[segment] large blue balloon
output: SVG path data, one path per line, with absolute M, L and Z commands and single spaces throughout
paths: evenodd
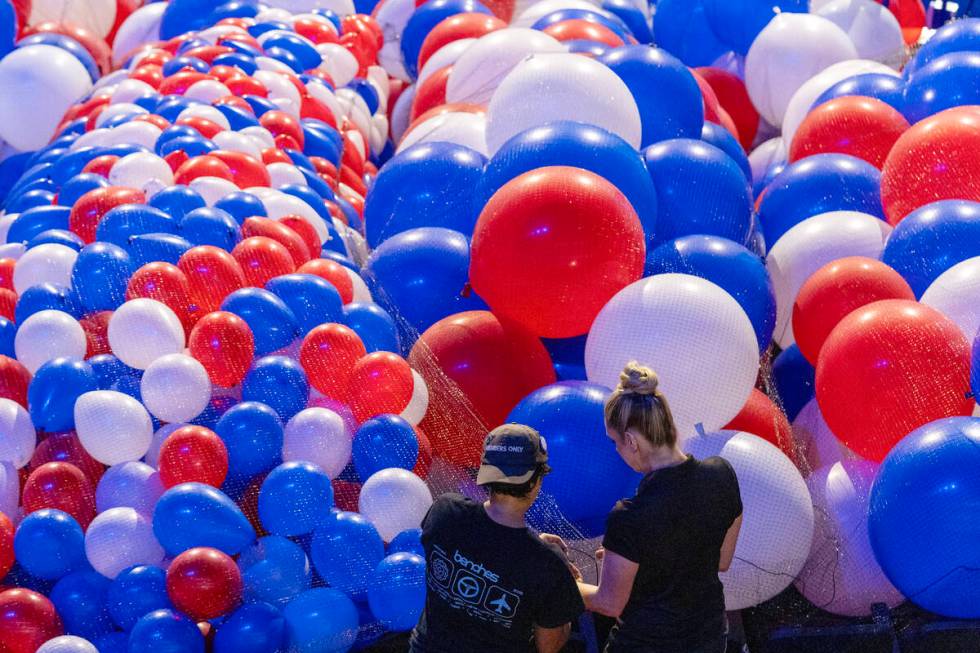
M 757 36 L 777 13 L 805 13 L 810 9 L 806 0 L 719 0 L 704 0 L 704 9 L 709 24 L 720 40 L 729 48 L 742 55 L 747 54 L 750 46 Z
M 720 41 L 710 26 L 706 13 L 703 0 L 658 0 L 656 12 L 658 17 L 654 22 L 654 41 L 657 45 L 682 61 L 686 65 L 694 67 L 710 65 L 721 56 L 725 54 L 730 48 Z
M 904 115 L 904 100 L 905 82 L 901 77 L 880 73 L 865 73 L 842 80 L 825 91 L 816 99 L 811 108 L 835 98 L 847 96 L 862 96 L 875 98 L 891 106 Z
M 400 41 L 400 46 L 404 61 L 405 68 L 413 79 L 418 75 L 418 60 L 423 41 L 430 31 L 444 19 L 456 14 L 465 13 L 479 13 L 493 15 L 487 7 L 477 0 L 429 0 L 413 11 L 401 34 Z
M 980 56 L 975 52 L 956 52 L 939 57 L 917 70 L 909 77 L 904 94 L 904 113 L 910 123 L 914 123 L 946 109 L 963 105 L 974 105 L 980 103 Z
M 210 486 L 199 483 L 183 483 L 169 489 L 159 498 L 153 513 L 153 530 L 156 537 L 167 553 L 173 556 L 193 547 L 206 546 L 216 548 L 230 555 L 236 554 L 255 540 L 255 532 L 240 508 L 222 492 Z
M 145 615 L 135 624 L 129 636 L 128 653 L 205 653 L 205 640 L 195 623 L 181 613 L 167 609 L 160 609 Z
M 272 470 L 262 483 L 258 499 L 259 516 L 263 526 L 269 532 L 278 535 L 295 536 L 308 534 L 331 519 L 329 509 L 333 506 L 333 492 L 330 479 L 322 469 L 313 463 L 298 461 L 284 463 Z
M 184 185 L 176 185 L 168 187 L 153 195 L 148 202 L 150 206 L 159 209 L 172 216 L 179 221 L 188 213 L 196 209 L 205 207 L 206 203 L 199 193 Z M 172 127 L 168 129 L 176 129 Z
M 266 602 L 258 602 L 244 605 L 231 614 L 218 628 L 214 640 L 214 653 L 278 653 L 286 648 L 287 637 L 286 622 L 280 610 Z
M 476 213 L 480 212 L 492 195 L 505 184 L 519 175 L 541 167 L 559 165 L 583 168 L 607 179 L 628 198 L 637 214 L 649 241 L 655 233 L 657 210 L 656 195 L 644 162 L 631 145 L 617 135 L 595 126 L 571 121 L 558 121 L 524 131 L 507 140 L 490 160 L 478 184 L 474 199 Z M 695 130 L 694 122 L 700 122 L 696 115 L 692 118 L 683 118 L 690 124 L 685 127 L 677 122 L 664 125 L 662 132 L 677 132 Z M 696 98 L 697 111 L 701 111 L 701 101 L 699 93 Z M 662 77 L 672 78 L 669 70 L 665 68 Z M 693 80 L 685 68 L 685 73 L 693 84 Z
M 179 228 L 177 220 L 161 210 L 148 205 L 134 204 L 125 204 L 114 208 L 107 212 L 96 228 L 96 240 L 112 243 L 124 248 L 128 245 L 129 237 L 152 233 L 167 233 L 177 235 Z
M 205 245 L 212 245 L 230 252 L 241 239 L 240 225 L 229 213 L 219 208 L 204 207 L 195 209 L 187 213 L 180 221 L 180 235 L 194 246 Z
M 701 140 L 706 142 L 722 150 L 738 164 L 745 176 L 747 182 L 752 183 L 752 173 L 747 154 L 733 134 L 723 127 L 709 121 L 705 121 L 701 133 Z
M 425 559 L 412 553 L 397 553 L 384 558 L 375 570 L 368 588 L 368 599 L 372 614 L 389 630 L 398 632 L 412 629 L 417 623 L 425 604 L 426 589 Z
M 364 217 L 368 244 L 373 248 L 395 234 L 417 227 L 444 227 L 471 235 L 481 208 L 473 206 L 471 195 L 460 190 L 474 188 L 480 180 L 486 160 L 480 153 L 460 145 L 442 142 L 416 144 L 393 157 L 379 172 L 365 206 Z
M 414 428 L 400 416 L 387 414 L 369 419 L 358 428 L 353 441 L 352 461 L 362 482 L 371 477 L 374 473 L 383 469 L 397 467 L 411 471 L 416 465 L 419 454 L 419 443 Z
M 270 279 L 264 288 L 280 298 L 289 308 L 296 318 L 300 334 L 304 336 L 315 327 L 325 323 L 343 321 L 343 303 L 339 293 L 334 286 L 322 278 L 311 274 L 289 274 Z
M 773 359 L 772 374 L 777 396 L 789 420 L 794 420 L 799 413 L 815 395 L 815 370 L 802 354 L 797 345 L 793 344 Z
M 306 407 L 309 397 L 309 385 L 304 370 L 294 359 L 284 356 L 266 356 L 256 361 L 243 380 L 242 391 L 242 400 L 248 402 L 261 402 L 275 410 L 282 422 L 286 423 L 295 415 Z
M 351 599 L 341 591 L 331 588 L 315 588 L 306 591 L 295 598 L 284 608 L 283 613 L 288 627 L 290 650 L 296 653 L 323 653 L 329 651 L 346 651 L 351 647 L 356 639 L 359 620 L 357 609 Z
M 910 75 L 938 58 L 951 53 L 960 52 L 975 52 L 980 51 L 980 19 L 972 18 L 967 18 L 950 22 L 938 29 L 918 51 L 903 71 L 905 75 Z
M 401 532 L 389 543 L 388 550 L 389 555 L 402 552 L 407 553 L 412 553 L 424 557 L 424 548 L 421 542 L 421 529 L 409 529 Z
M 238 565 L 241 571 L 244 587 L 243 600 L 248 603 L 264 601 L 276 605 L 283 605 L 296 595 L 310 587 L 312 579 L 312 570 L 306 554 L 299 545 L 284 537 L 277 535 L 271 535 L 261 538 L 253 545 L 244 550 L 238 558 Z
M 299 328 L 295 314 L 279 297 L 265 289 L 250 287 L 246 287 L 235 291 L 227 296 L 221 304 L 221 310 L 233 313 L 242 318 L 251 328 L 254 337 L 256 355 L 261 356 L 282 348 L 290 344 L 299 334 Z
M 109 587 L 107 597 L 108 609 L 114 623 L 128 632 L 143 615 L 156 610 L 173 608 L 166 589 L 166 572 L 162 568 L 148 565 L 139 565 L 127 569 L 118 574 Z
M 133 262 L 133 266 L 137 269 L 150 262 L 161 261 L 176 265 L 182 255 L 192 247 L 191 243 L 179 236 L 167 233 L 151 233 L 132 237 L 126 248 L 130 255 Z
M 88 311 L 115 310 L 125 301 L 127 282 L 135 269 L 129 255 L 122 247 L 107 242 L 95 242 L 84 247 L 77 257 L 72 274 L 72 285 L 77 293 L 83 307 Z
M 817 154 L 791 164 L 770 183 L 759 206 L 759 217 L 768 247 L 772 248 L 781 236 L 797 224 L 810 217 L 830 211 L 847 210 L 867 213 L 883 219 L 884 215 L 880 195 L 880 171 L 869 163 L 852 156 L 841 154 Z
M 352 302 L 344 307 L 344 323 L 358 334 L 363 342 L 368 353 L 379 351 L 389 351 L 399 353 L 400 346 L 397 328 L 394 320 L 391 315 L 375 303 Z
M 97 572 L 86 570 L 73 572 L 59 580 L 52 590 L 50 597 L 58 612 L 67 633 L 91 640 L 113 630 L 113 624 L 107 606 L 107 596 L 111 581 Z
M 647 255 L 644 276 L 665 273 L 677 273 L 694 275 L 711 281 L 731 294 L 740 304 L 753 325 L 760 351 L 764 351 L 770 343 L 776 320 L 776 301 L 770 277 L 763 261 L 745 247 L 726 239 L 712 236 L 693 235 L 680 238 L 666 243 Z
M 628 496 L 635 490 L 639 477 L 620 459 L 613 442 L 607 437 L 602 410 L 610 390 L 597 384 L 579 381 L 569 381 L 546 386 L 525 397 L 509 414 L 506 421 L 531 426 L 547 440 L 549 459 L 552 472 L 544 477 L 542 492 L 546 496 L 541 508 L 548 508 L 549 497 L 564 517 L 587 537 L 595 537 L 604 531 L 606 516 L 618 500 Z M 555 510 L 538 510 L 535 517 L 544 519 L 544 527 L 560 525 L 551 522 Z
M 548 339 L 542 338 L 541 341 L 551 357 L 558 381 L 587 380 L 585 369 L 584 354 L 587 334 L 570 338 L 558 339 Z
M 44 363 L 32 378 L 28 388 L 28 405 L 32 421 L 36 428 L 49 432 L 65 431 L 74 427 L 74 403 L 84 393 L 98 389 L 98 380 L 94 370 L 89 363 L 77 359 L 62 357 Z
M 645 151 L 645 159 L 657 193 L 658 219 L 655 243 L 660 244 L 686 235 L 699 234 L 713 235 L 744 243 L 750 234 L 752 222 L 752 199 L 744 174 L 736 162 L 718 148 L 699 140 L 687 139 L 673 139 L 656 144 Z
M 28 208 L 14 218 L 7 233 L 7 243 L 21 242 L 26 243 L 42 232 L 53 229 L 68 229 L 70 208 L 65 206 L 45 205 Z
M 84 243 L 80 237 L 70 231 L 62 229 L 49 229 L 38 234 L 31 239 L 27 244 L 27 249 L 31 249 L 43 244 L 60 244 L 79 251 L 84 247 Z
M 224 442 L 228 452 L 230 477 L 248 478 L 271 469 L 280 463 L 283 444 L 283 426 L 276 411 L 267 405 L 259 402 L 246 401 L 235 405 L 222 415 L 215 426 L 214 430 Z
M 888 238 L 881 260 L 901 274 L 909 284 L 917 298 L 944 272 L 958 263 L 972 257 L 980 256 L 980 203 L 963 200 L 943 200 L 920 207 L 905 217 L 896 227 Z
M 629 0 L 606 0 L 602 4 L 603 9 L 619 18 L 629 29 L 632 35 L 641 43 L 651 43 L 655 40 L 646 16 L 637 5 Z
M 219 199 L 214 205 L 215 208 L 220 209 L 228 213 L 241 225 L 247 217 L 263 217 L 267 216 L 267 212 L 262 202 L 255 195 L 241 191 L 236 191 Z
M 27 572 L 36 577 L 48 580 L 57 580 L 75 571 L 83 569 L 87 563 L 84 545 L 84 533 L 74 517 L 58 509 L 42 509 L 31 513 L 21 521 L 17 528 L 14 540 L 14 551 L 18 562 Z
M 925 609 L 950 617 L 980 618 L 980 585 L 976 581 L 976 570 L 980 565 L 980 550 L 975 546 L 980 539 L 980 477 L 975 473 L 980 461 L 980 419 L 972 417 L 955 417 L 932 422 L 910 433 L 891 450 L 879 468 L 871 494 L 869 508 L 869 534 L 876 559 L 891 582 L 906 596 Z
M 373 571 L 384 556 L 384 546 L 380 536 L 372 524 L 357 513 L 332 511 L 325 525 L 316 529 L 311 544 L 310 553 L 316 571 L 328 584 L 356 598 L 363 598 Z

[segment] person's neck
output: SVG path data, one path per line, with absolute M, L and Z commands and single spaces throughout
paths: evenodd
M 686 461 L 687 457 L 676 445 L 672 447 L 658 447 L 649 451 L 645 458 L 643 467 L 640 471 L 645 474 L 663 468 L 675 466 Z
M 526 502 L 514 497 L 493 495 L 483 504 L 490 519 L 497 523 L 510 528 L 526 528 L 525 516 L 530 507 Z

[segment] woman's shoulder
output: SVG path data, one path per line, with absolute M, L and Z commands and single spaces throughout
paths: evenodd
M 712 475 L 724 480 L 729 480 L 736 477 L 735 471 L 729 461 L 722 457 L 718 456 L 713 456 L 702 459 L 696 461 L 703 474 Z

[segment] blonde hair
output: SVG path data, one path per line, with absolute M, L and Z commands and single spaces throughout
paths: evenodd
M 677 439 L 677 431 L 669 405 L 663 393 L 658 390 L 659 380 L 657 374 L 651 369 L 641 365 L 635 361 L 630 361 L 621 372 L 619 384 L 605 403 L 604 414 L 607 428 L 621 436 L 629 430 L 636 432 L 654 446 L 675 446 Z

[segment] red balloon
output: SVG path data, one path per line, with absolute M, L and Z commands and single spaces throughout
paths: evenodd
M 624 41 L 614 32 L 607 27 L 603 25 L 582 19 L 569 19 L 550 24 L 543 32 L 562 42 L 577 40 L 586 40 L 605 44 L 611 47 L 619 47 L 624 45 Z
M 963 106 L 946 110 L 924 119 L 912 126 L 895 142 L 882 168 L 881 187 L 882 202 L 889 224 L 896 225 L 909 213 L 926 204 L 945 199 L 960 199 L 980 201 L 980 177 L 975 173 L 980 167 L 980 106 Z
M 350 303 L 353 299 L 353 282 L 343 265 L 331 260 L 314 258 L 298 268 L 297 272 L 319 276 L 332 284 L 338 291 L 344 304 Z
M 158 90 L 161 94 L 168 95 L 182 95 L 194 84 L 200 81 L 212 79 L 209 75 L 191 70 L 183 70 L 163 78 Z
M 189 309 L 191 292 L 190 285 L 186 276 L 178 267 L 166 262 L 158 261 L 146 264 L 137 270 L 130 279 L 127 286 L 126 295 L 127 301 L 137 298 L 147 298 L 156 300 L 168 306 L 178 317 L 186 330 L 193 324 Z
M 403 134 L 403 139 L 417 126 L 429 119 L 443 114 L 452 112 L 475 113 L 486 114 L 486 106 L 466 103 L 448 103 L 446 104 L 441 104 L 423 113 L 413 120 Z
M 294 141 L 298 147 L 291 148 L 301 150 L 304 143 L 304 136 L 301 124 L 297 118 L 283 111 L 277 110 L 271 110 L 263 114 L 259 119 L 260 124 L 267 129 L 275 136 L 284 136 L 288 137 Z
M 242 225 L 241 236 L 245 238 L 262 236 L 273 240 L 286 248 L 295 266 L 301 265 L 311 259 L 311 254 L 304 240 L 295 231 L 279 221 L 263 217 L 252 217 L 246 219 Z
M 326 43 L 339 43 L 338 34 L 334 26 L 327 19 L 319 20 L 312 16 L 300 16 L 294 19 L 293 26 L 294 31 L 308 39 L 315 44 Z
M 17 24 L 17 36 L 21 37 L 25 28 L 32 9 L 32 0 L 11 0 L 15 11 Z
M 15 560 L 14 543 L 15 528 L 9 517 L 5 513 L 0 513 L 0 578 L 3 578 L 9 572 L 13 565 Z
M 113 208 L 126 204 L 142 204 L 146 202 L 145 194 L 140 190 L 132 188 L 116 186 L 97 188 L 87 192 L 78 199 L 72 207 L 69 216 L 69 229 L 77 235 L 86 243 L 94 242 L 96 238 L 96 228 L 106 214 Z
M 160 477 L 164 487 L 169 488 L 182 483 L 191 482 L 203 483 L 218 488 L 223 483 L 228 471 L 228 453 L 223 441 L 211 430 L 201 426 L 187 425 L 176 430 L 165 439 L 161 446 L 158 466 Z
M 535 169 L 508 182 L 489 199 L 475 226 L 471 254 L 470 277 L 474 289 L 498 315 L 515 320 L 539 336 L 553 338 L 573 337 L 586 333 L 598 312 L 618 291 L 642 276 L 645 257 L 644 233 L 636 213 L 627 198 L 607 180 L 583 169 L 559 166 Z
M 15 359 L 0 354 L 0 398 L 10 399 L 27 408 L 27 390 L 32 376 L 25 367 Z
M 18 298 L 18 297 L 15 291 L 4 288 L 0 288 L 0 317 L 4 317 L 13 322 L 15 321 L 14 316 Z
M 231 47 L 220 45 L 203 45 L 188 50 L 182 53 L 182 56 L 192 57 L 203 60 L 210 65 L 214 59 L 221 55 L 235 52 Z
M 335 128 L 337 127 L 337 120 L 333 113 L 329 107 L 312 96 L 304 92 L 301 96 L 300 116 L 302 119 L 311 118 L 320 120 Z
M 209 620 L 229 613 L 241 602 L 243 585 L 240 571 L 232 558 L 221 551 L 210 547 L 196 547 L 187 550 L 176 556 L 166 571 L 166 585 L 168 594 L 175 607 L 197 621 Z
M 350 398 L 350 405 L 354 416 L 360 423 L 381 414 L 400 414 L 408 405 L 413 395 L 414 383 L 411 367 L 400 355 L 391 352 L 379 351 L 365 356 L 356 362 L 350 374 L 347 391 Z
M 171 126 L 170 122 L 161 116 L 154 114 L 141 114 L 132 118 L 132 122 L 146 122 L 155 126 L 162 130 L 164 130 Z
M 320 239 L 314 227 L 306 219 L 296 215 L 288 215 L 278 218 L 278 222 L 286 227 L 298 236 L 305 246 L 308 257 L 297 265 L 301 265 L 319 255 L 321 248 L 321 244 Z M 284 246 L 287 244 L 283 242 Z
M 697 72 L 693 69 L 689 69 L 700 89 L 702 96 L 704 107 L 705 119 L 720 125 L 720 117 L 719 113 L 721 106 L 717 96 L 710 84 Z
M 883 166 L 890 150 L 901 135 L 910 127 L 901 113 L 878 99 L 859 96 L 845 96 L 828 101 L 811 110 L 797 129 L 789 149 L 789 159 L 791 163 L 811 155 L 825 153 L 838 153 L 851 155 L 864 160 L 879 168 Z
M 212 383 L 220 387 L 232 387 L 242 382 L 252 362 L 254 355 L 254 336 L 248 324 L 238 316 L 232 313 L 221 311 L 216 311 L 207 314 L 200 319 L 191 331 L 188 344 L 190 354 L 204 366 Z
M 92 458 L 82 445 L 76 434 L 72 431 L 63 432 L 50 434 L 40 442 L 34 452 L 28 467 L 31 472 L 47 463 L 54 462 L 70 463 L 83 472 L 93 488 L 96 487 L 105 470 L 105 466 Z
M 419 447 L 419 452 L 416 463 L 411 472 L 423 479 L 428 478 L 429 471 L 432 463 L 433 453 L 431 442 L 425 433 L 417 425 L 414 429 Z
M 107 334 L 109 321 L 114 311 L 98 311 L 100 312 L 91 313 L 80 319 L 79 322 L 85 332 L 87 344 L 85 358 L 87 359 L 97 355 L 112 353 Z
M 446 90 L 449 76 L 454 66 L 449 65 L 435 71 L 419 84 L 413 99 L 409 120 L 414 121 L 422 114 L 446 102 Z
M 489 33 L 506 27 L 506 23 L 495 16 L 489 16 L 485 14 L 468 12 L 453 15 L 443 20 L 434 27 L 425 38 L 419 51 L 418 64 L 418 70 L 422 70 L 425 64 L 432 55 L 446 45 L 455 41 L 468 38 L 478 38 Z
M 45 642 L 63 634 L 62 623 L 54 606 L 48 598 L 36 592 L 22 588 L 14 588 L 0 592 L 0 650 L 4 653 L 34 653 Z
M 263 164 L 268 165 L 274 163 L 287 163 L 292 164 L 292 161 L 288 155 L 280 149 L 275 147 L 273 147 L 262 150 Z
M 917 43 L 926 24 L 926 14 L 924 4 L 918 0 L 889 0 L 887 7 L 896 18 L 901 26 L 904 41 L 906 45 L 912 46 Z
M 273 239 L 262 236 L 253 236 L 243 240 L 236 245 L 231 254 L 239 264 L 244 274 L 247 285 L 261 288 L 272 278 L 294 272 L 296 267 L 288 250 L 282 245 Z
M 359 497 L 362 485 L 359 483 L 336 479 L 331 482 L 334 494 L 334 501 L 336 508 L 343 511 L 358 512 L 359 508 Z
M 188 159 L 179 165 L 175 173 L 175 184 L 186 184 L 195 179 L 202 177 L 215 177 L 234 182 L 232 170 L 229 165 L 219 158 L 211 155 L 200 155 Z
M 108 179 L 109 174 L 113 165 L 121 158 L 116 155 L 102 155 L 92 159 L 83 167 L 82 172 L 96 174 Z
M 16 263 L 16 259 L 10 258 L 0 258 L 0 288 L 8 289 L 8 290 L 14 291 L 13 278 L 13 274 Z
M 538 338 L 513 322 L 504 322 L 488 311 L 471 311 L 444 318 L 425 331 L 411 350 L 408 362 L 425 380 L 429 393 L 429 408 L 420 426 L 430 439 L 435 454 L 457 464 L 475 466 L 479 464 L 483 440 L 489 430 L 503 423 L 515 405 L 532 391 L 557 381 L 550 357 Z
M 744 431 L 760 437 L 781 449 L 791 460 L 796 461 L 797 457 L 793 441 L 791 425 L 785 413 L 765 394 L 754 387 L 748 399 L 739 413 L 723 429 L 730 430 Z
M 141 65 L 129 74 L 130 78 L 145 82 L 155 89 L 158 89 L 162 83 L 164 76 L 162 72 L 162 68 L 158 65 Z
M 241 152 L 217 150 L 208 154 L 223 161 L 230 169 L 233 177 L 232 181 L 240 188 L 261 187 L 271 186 L 271 179 L 266 167 L 262 162 L 247 154 Z
M 828 427 L 847 447 L 864 458 L 880 462 L 897 442 L 922 425 L 946 417 L 971 415 L 975 401 L 969 397 L 971 346 L 956 324 L 933 308 L 913 301 L 892 299 L 875 302 L 850 313 L 834 328 L 821 350 L 816 369 L 816 398 Z
M 96 509 L 93 485 L 82 471 L 73 464 L 65 462 L 48 462 L 36 468 L 28 477 L 23 490 L 22 502 L 26 514 L 45 508 L 62 510 L 76 519 L 84 530 L 95 516 Z
M 206 313 L 216 311 L 225 297 L 232 292 L 246 286 L 246 280 L 243 271 L 234 257 L 226 251 L 216 247 L 204 245 L 191 248 L 181 256 L 177 266 L 187 278 L 190 289 L 190 298 L 197 310 Z
M 880 300 L 893 299 L 916 300 L 915 295 L 906 280 L 888 265 L 877 260 L 863 257 L 847 257 L 829 263 L 812 274 L 799 291 L 793 309 L 792 322 L 795 341 L 804 357 L 815 367 L 823 344 L 839 322 L 854 310 Z
M 748 151 L 752 147 L 758 130 L 760 118 L 759 114 L 748 95 L 744 82 L 737 76 L 727 71 L 718 68 L 708 67 L 699 67 L 694 70 L 710 85 L 716 96 L 720 105 L 730 116 L 737 130 L 742 147 Z

